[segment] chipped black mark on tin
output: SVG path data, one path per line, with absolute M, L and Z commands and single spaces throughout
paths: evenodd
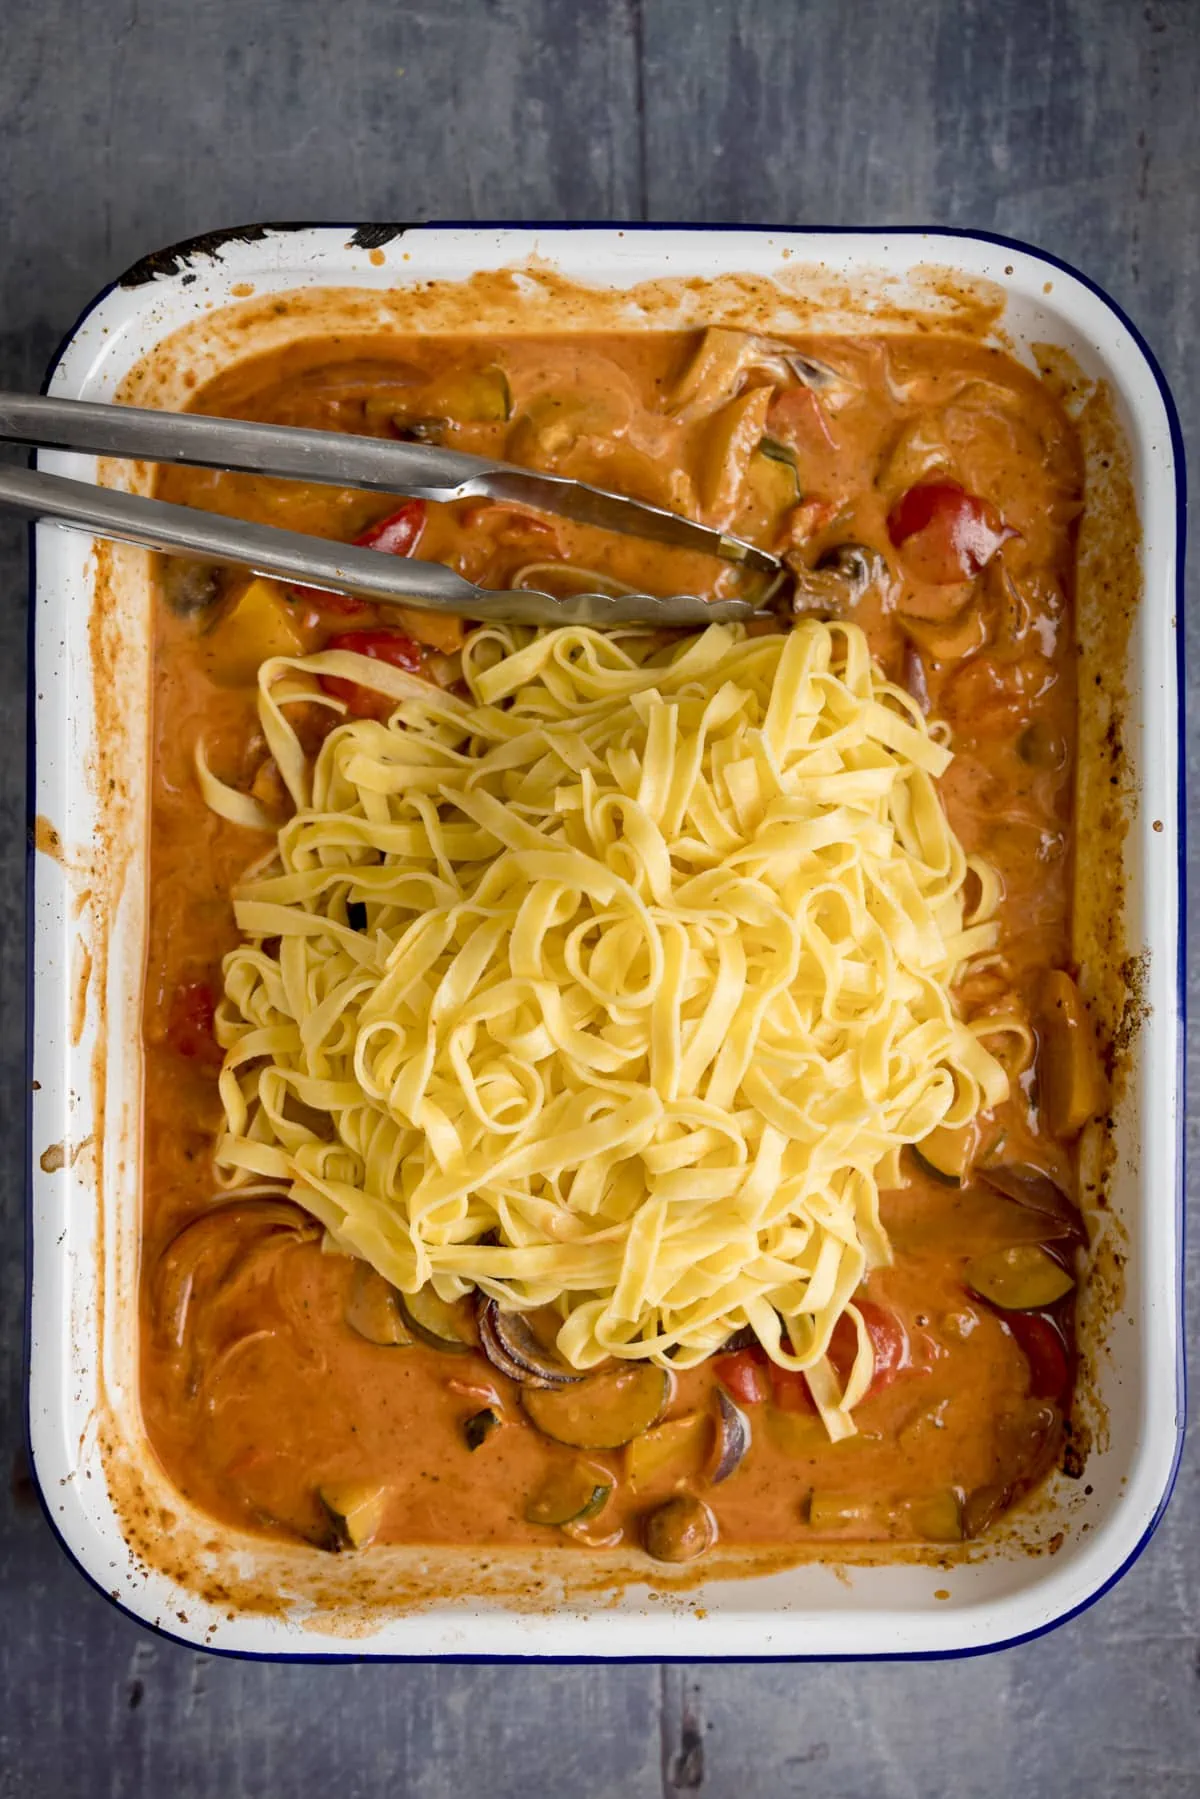
M 401 236 L 414 227 L 410 224 L 389 223 L 376 223 L 359 226 L 350 239 L 351 246 L 363 250 L 381 249 Z
M 240 226 L 198 235 L 177 244 L 149 254 L 138 261 L 119 279 L 118 286 L 128 288 L 146 285 L 158 279 L 174 277 L 184 272 L 195 259 L 203 257 L 221 260 L 221 251 L 229 244 L 249 244 L 263 241 L 273 233 L 296 231 L 311 228 L 301 222 L 281 222 Z

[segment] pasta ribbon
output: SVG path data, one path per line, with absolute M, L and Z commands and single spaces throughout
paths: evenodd
M 901 1147 L 1004 1099 L 1009 1078 L 984 1037 L 958 1017 L 950 992 L 968 960 L 995 948 L 998 886 L 951 832 L 935 784 L 952 759 L 907 694 L 881 677 L 857 626 L 808 620 L 781 636 L 717 626 L 666 648 L 651 633 L 482 627 L 464 648 L 465 698 L 345 650 L 264 663 L 259 678 L 262 725 L 297 807 L 263 864 L 233 894 L 243 943 L 226 957 L 218 1021 L 226 1127 L 216 1157 L 229 1185 L 280 1176 L 335 1240 L 407 1292 L 430 1280 L 445 1299 L 479 1289 L 507 1308 L 557 1307 L 559 1351 L 581 1371 L 615 1355 L 687 1368 L 750 1325 L 777 1364 L 806 1371 L 830 1434 L 845 1436 L 872 1369 L 866 1331 L 844 1387 L 826 1357 L 831 1335 L 867 1271 L 889 1259 L 878 1188 L 898 1184 Z M 394 702 L 389 720 L 343 719 L 309 761 L 287 719 L 323 672 L 351 678 Z M 205 765 L 205 796 L 228 816 L 262 827 L 227 800 Z

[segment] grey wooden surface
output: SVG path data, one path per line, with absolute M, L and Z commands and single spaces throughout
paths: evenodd
M 258 219 L 591 218 L 846 224 L 949 222 L 1023 236 L 1075 262 L 1106 286 L 1147 332 L 1176 391 L 1194 455 L 1200 416 L 1195 330 L 1200 310 L 1200 0 L 421 0 L 1 0 L 0 34 L 0 386 L 35 388 L 59 339 L 97 288 L 146 251 L 205 229 Z M 1189 1453 L 1169 1516 L 1135 1570 L 1090 1613 L 1041 1641 L 993 1657 L 940 1665 L 497 1668 L 247 1665 L 207 1658 L 150 1637 L 90 1591 L 50 1538 L 22 1473 L 23 788 L 24 532 L 0 520 L 0 1108 L 5 1256 L 0 1261 L 0 1438 L 14 1474 L 0 1517 L 0 1796 L 269 1795 L 451 1799 L 481 1789 L 499 1799 L 638 1799 L 674 1794 L 981 1797 L 1200 1794 L 1200 1470 Z M 1193 661 L 1200 627 L 1194 589 L 1187 618 Z

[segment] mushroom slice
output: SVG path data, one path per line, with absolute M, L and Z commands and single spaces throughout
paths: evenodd
M 842 617 L 855 609 L 869 591 L 875 588 L 885 591 L 891 586 L 891 572 L 887 560 L 879 550 L 848 541 L 825 552 L 812 567 L 785 557 L 794 574 L 793 611 L 799 616 Z

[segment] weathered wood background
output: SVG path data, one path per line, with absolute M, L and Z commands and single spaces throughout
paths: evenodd
M 1200 0 L 374 0 L 2 0 L 0 17 L 0 386 L 35 388 L 60 338 L 96 289 L 146 251 L 211 227 L 262 219 L 632 219 L 836 224 L 949 223 L 1023 236 L 1073 261 L 1106 286 L 1146 331 L 1174 386 L 1194 450 L 1200 421 Z M 941 1665 L 548 1668 L 271 1666 L 222 1662 L 154 1640 L 88 1589 L 52 1541 L 22 1474 L 23 893 L 25 570 L 23 529 L 0 521 L 0 1018 L 0 1184 L 6 1249 L 0 1265 L 0 1431 L 14 1481 L 0 1516 L 0 1795 L 354 1799 L 451 1799 L 482 1790 L 497 1799 L 785 1795 L 1094 1799 L 1133 1792 L 1146 1799 L 1200 1792 L 1200 1473 L 1190 1454 L 1167 1520 L 1139 1564 L 1093 1611 L 1046 1639 L 998 1656 Z

